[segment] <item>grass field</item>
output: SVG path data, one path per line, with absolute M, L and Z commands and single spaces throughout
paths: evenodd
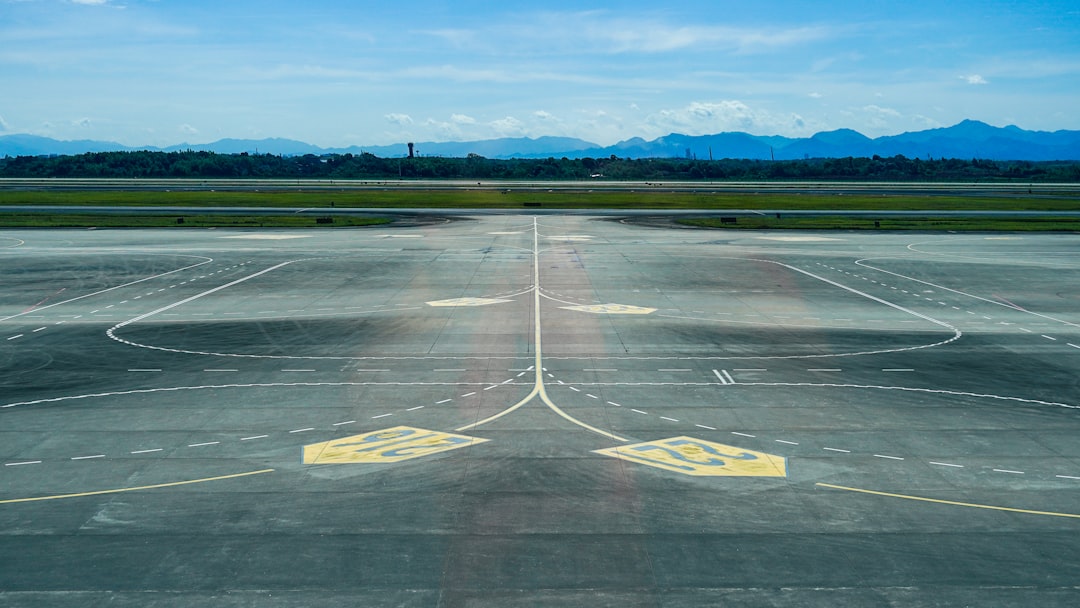
M 322 207 L 403 208 L 482 208 L 503 209 L 536 206 L 552 209 L 692 209 L 889 210 L 993 210 L 1080 211 L 1080 196 L 1047 197 L 1043 196 L 1024 197 L 909 194 L 901 195 L 866 194 L 858 195 L 774 193 L 686 192 L 643 190 L 554 191 L 479 189 L 417 190 L 396 188 L 383 190 L 303 191 L 116 191 L 12 190 L 0 191 L 0 205 L 32 205 L 258 207 L 318 208 Z
M 830 216 L 814 217 L 791 217 L 778 219 L 770 217 L 738 217 L 734 223 L 726 222 L 717 217 L 676 219 L 677 223 L 691 227 L 714 229 L 776 230 L 916 230 L 939 231 L 1080 231 L 1080 218 L 1062 217 L 989 218 L 977 217 L 925 217 L 881 218 Z
M 49 228 L 77 227 L 82 228 L 96 227 L 103 228 L 151 228 L 166 227 L 189 228 L 218 227 L 255 228 L 266 227 L 291 228 L 337 228 L 371 226 L 392 223 L 391 218 L 370 217 L 335 216 L 332 223 L 318 223 L 316 217 L 310 215 L 302 216 L 292 215 L 280 216 L 206 215 L 166 216 L 162 215 L 123 215 L 59 214 L 37 213 L 30 214 L 0 213 L 0 227 Z

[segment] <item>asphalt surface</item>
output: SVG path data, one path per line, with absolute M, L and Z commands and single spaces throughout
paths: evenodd
M 0 230 L 0 606 L 1072 606 L 1080 604 L 1080 235 L 729 232 L 665 229 L 581 216 L 494 215 L 419 227 L 342 230 Z

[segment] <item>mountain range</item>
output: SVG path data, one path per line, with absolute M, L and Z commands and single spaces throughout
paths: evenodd
M 674 133 L 648 141 L 638 136 L 606 147 L 579 139 L 562 137 L 506 138 L 460 142 L 422 142 L 414 144 L 417 153 L 423 156 L 463 157 L 474 153 L 488 158 L 607 157 L 613 155 L 623 158 L 772 159 L 835 158 L 903 155 L 910 158 L 946 158 L 1043 161 L 1060 160 L 1080 160 L 1080 131 L 1028 131 L 1015 126 L 997 127 L 975 120 L 965 120 L 953 126 L 872 138 L 850 129 L 820 132 L 808 137 L 760 136 L 742 132 L 732 132 L 695 136 Z M 93 152 L 146 150 L 167 152 L 192 150 L 222 153 L 266 153 L 283 155 L 369 153 L 382 157 L 402 157 L 408 154 L 406 144 L 337 148 L 323 148 L 300 141 L 277 138 L 255 140 L 225 139 L 205 144 L 181 144 L 164 148 L 126 146 L 113 142 L 88 140 L 64 141 L 26 134 L 0 135 L 0 156 L 72 155 Z

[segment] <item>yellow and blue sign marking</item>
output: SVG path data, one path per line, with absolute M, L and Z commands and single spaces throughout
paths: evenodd
M 782 457 L 684 436 L 625 446 L 596 450 L 596 453 L 692 476 L 753 476 L 786 477 L 786 460 Z
M 489 440 L 444 432 L 427 430 L 404 426 L 391 428 L 304 446 L 302 452 L 303 464 L 378 464 L 398 462 L 474 445 Z

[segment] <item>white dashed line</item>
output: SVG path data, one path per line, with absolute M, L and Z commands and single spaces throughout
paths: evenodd
M 695 426 L 701 428 L 714 431 L 717 430 L 716 428 L 700 424 L 695 424 Z
M 452 399 L 443 399 L 445 400 L 437 401 L 436 404 L 442 404 L 447 403 L 452 401 Z
M 964 465 L 955 464 L 931 461 L 930 460 L 929 464 L 933 465 L 949 467 L 958 468 L 964 468 Z
M 731 432 L 731 434 L 745 437 L 754 438 L 757 436 L 755 435 L 739 432 Z
M 851 451 L 849 450 L 836 448 L 828 447 L 824 447 L 823 450 L 836 452 L 843 453 L 851 453 Z
M 599 399 L 600 398 L 595 395 L 586 393 L 586 396 L 590 398 L 597 399 Z
M 633 412 L 645 415 L 648 415 L 648 413 L 637 409 L 631 409 Z
M 1052 341 L 1056 341 L 1057 339 L 1051 336 L 1045 335 L 1046 334 L 1040 336 L 1042 337 Z
M 622 405 L 618 403 L 609 401 L 607 403 L 615 407 L 622 407 Z
M 18 466 L 34 464 L 39 464 L 43 462 L 39 460 L 33 461 L 23 461 L 17 462 L 5 463 L 5 466 Z
M 159 368 L 132 368 L 127 370 L 129 372 L 160 372 L 163 370 Z
M 466 397 L 476 395 L 476 392 L 471 392 L 461 395 L 461 397 Z
M 240 370 L 236 369 L 204 369 L 203 372 L 237 372 Z
M 269 436 L 265 434 L 261 435 L 259 435 L 240 438 L 240 441 L 247 441 L 251 440 L 265 438 Z
M 32 331 L 34 332 L 31 333 L 36 333 L 42 331 L 46 329 L 46 327 L 42 326 L 44 327 L 40 327 Z
M 24 334 L 18 334 L 7 338 L 8 341 L 14 340 L 19 338 L 23 337 Z
M 345 425 L 352 424 L 356 423 L 356 420 L 347 420 L 349 421 L 345 421 L 334 423 L 333 422 L 332 426 L 340 426 Z
M 394 415 L 391 413 L 385 413 L 387 414 L 375 415 L 377 416 L 372 416 L 371 419 L 378 419 Z
M 128 453 L 132 454 L 142 454 L 160 452 L 164 450 L 161 448 L 154 448 L 152 449 L 147 449 L 132 451 Z
M 94 455 L 91 455 L 75 457 L 72 457 L 71 460 L 79 460 L 94 459 L 103 458 L 106 456 L 103 454 L 98 454 Z
M 878 454 L 874 454 L 873 456 L 879 458 L 895 460 L 904 460 L 904 458 L 900 457 L 885 455 Z
M 405 411 L 413 411 L 421 409 L 422 409 L 426 406 L 421 405 L 419 406 L 418 406 L 406 409 Z
M 661 419 L 673 422 L 679 422 L 679 420 L 677 419 L 672 418 L 664 416 L 660 416 Z
M 1062 475 L 1056 475 L 1057 478 L 1069 479 L 1076 480 L 1080 480 L 1080 477 L 1076 476 Z
M 580 389 L 578 389 L 572 386 L 569 386 L 568 388 L 573 391 L 577 392 L 581 392 Z
M 784 444 L 793 445 L 799 445 L 799 443 L 785 440 L 778 439 L 773 441 Z
M 209 442 L 205 442 L 192 444 L 188 444 L 187 447 L 201 447 L 211 445 L 215 445 L 220 443 L 220 441 L 213 441 Z
M 1001 469 L 994 468 L 993 471 L 995 472 L 1013 474 L 1024 474 L 1024 472 L 1022 471 L 1013 470 Z
M 289 434 L 293 434 L 297 433 L 306 432 L 314 430 L 314 428 L 312 427 L 306 427 L 308 428 L 304 428 L 292 430 L 288 431 Z
M 885 368 L 881 370 L 884 372 L 912 372 L 915 370 L 911 368 Z

